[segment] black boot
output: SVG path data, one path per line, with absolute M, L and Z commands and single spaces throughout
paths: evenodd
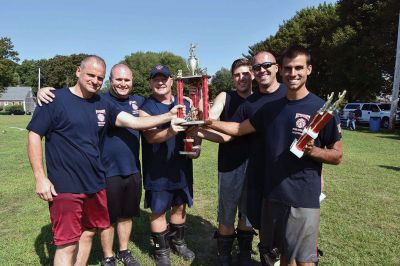
M 184 259 L 185 260 L 192 260 L 196 257 L 195 256 L 194 252 L 189 249 L 184 239 L 185 233 L 185 224 L 172 224 L 171 222 L 170 227 L 170 245 L 173 252 Z
M 277 248 L 270 249 L 262 247 L 260 244 L 258 246 L 260 255 L 260 259 L 262 266 L 274 266 L 274 265 L 280 258 L 280 254 Z
M 152 232 L 151 234 L 154 244 L 154 256 L 156 264 L 156 266 L 169 266 L 171 265 L 170 260 L 170 250 L 168 238 L 169 234 L 169 230 L 168 229 L 163 232 L 159 233 L 156 233 Z
M 238 229 L 237 230 L 237 237 L 239 249 L 238 259 L 239 261 L 239 265 L 244 266 L 252 265 L 251 259 L 252 245 L 253 238 L 255 234 L 254 230 L 249 231 L 245 231 Z
M 232 264 L 232 255 L 231 255 L 233 243 L 236 235 L 235 234 L 231 235 L 221 235 L 216 231 L 213 238 L 217 239 L 218 260 L 218 265 L 223 266 L 231 266 Z

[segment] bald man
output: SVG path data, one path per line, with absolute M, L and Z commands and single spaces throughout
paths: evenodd
M 260 51 L 253 56 L 252 61 L 252 69 L 254 77 L 258 84 L 258 90 L 254 90 L 253 94 L 247 97 L 245 102 L 240 105 L 233 117 L 232 121 L 238 123 L 250 118 L 262 107 L 285 97 L 288 88 L 283 84 L 278 83 L 276 76 L 279 68 L 274 55 L 267 51 Z M 247 190 L 247 201 L 246 214 L 252 226 L 257 229 L 261 229 L 261 211 L 264 165 L 263 136 L 257 132 L 249 135 L 250 151 L 246 174 Z M 213 121 L 212 128 L 230 135 L 234 135 L 234 128 L 230 123 L 218 121 Z M 253 237 L 253 232 L 249 231 L 237 230 L 238 237 L 249 240 L 244 242 L 246 246 L 241 248 L 251 251 L 251 241 Z M 232 240 L 228 237 L 222 235 L 218 235 L 218 239 L 223 247 Z M 249 261 L 251 253 L 247 251 L 247 255 L 243 261 Z M 219 254 L 220 257 L 229 256 L 229 251 L 228 254 Z M 229 263 L 223 263 L 220 265 L 229 265 Z M 229 141 L 229 138 L 224 138 Z
M 142 184 L 140 170 L 139 152 L 140 146 L 140 132 L 136 130 L 116 127 L 109 130 L 105 136 L 102 154 L 102 159 L 106 172 L 107 202 L 111 226 L 101 234 L 101 241 L 103 249 L 104 257 L 101 264 L 106 266 L 109 265 L 116 265 L 116 259 L 120 260 L 125 266 L 140 266 L 139 262 L 135 259 L 128 247 L 130 237 L 132 229 L 133 217 L 138 217 L 140 213 L 140 204 L 142 188 Z M 117 64 L 112 67 L 109 78 L 111 89 L 107 92 L 101 95 L 113 102 L 123 110 L 135 116 L 138 116 L 139 108 L 145 100 L 142 96 L 135 95 L 131 95 L 132 89 L 132 81 L 133 75 L 131 70 L 126 64 Z M 112 250 L 114 237 L 115 227 L 117 228 L 119 247 L 115 257 Z
M 100 156 L 100 148 L 109 129 L 113 127 L 127 127 L 138 130 L 145 129 L 169 122 L 176 116 L 177 108 L 172 109 L 169 113 L 157 116 L 142 118 L 136 117 L 124 111 L 111 101 L 96 94 L 104 81 L 106 65 L 103 59 L 97 56 L 89 56 L 82 61 L 76 72 L 78 80 L 74 87 L 56 90 L 53 103 L 36 108 L 32 119 L 28 125 L 28 155 L 36 181 L 36 192 L 39 197 L 49 203 L 50 216 L 52 224 L 53 242 L 57 247 L 54 259 L 54 265 L 86 265 L 92 243 L 92 239 L 97 229 L 103 233 L 110 225 L 105 186 L 106 172 Z M 46 154 L 47 176 L 43 164 L 43 152 L 41 139 L 44 135 L 46 139 Z

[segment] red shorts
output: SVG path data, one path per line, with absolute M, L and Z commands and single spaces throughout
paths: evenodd
M 109 216 L 107 206 L 106 190 L 102 190 L 96 193 L 90 194 L 58 193 L 58 196 L 54 197 L 52 202 L 49 203 L 50 216 L 52 225 L 53 243 L 58 246 L 76 242 L 80 239 L 81 234 L 85 230 L 98 228 L 105 229 L 110 226 Z

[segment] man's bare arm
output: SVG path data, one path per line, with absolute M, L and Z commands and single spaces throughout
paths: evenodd
M 201 127 L 192 127 L 194 128 L 190 128 L 187 132 L 192 136 L 218 143 L 225 143 L 230 141 L 235 138 L 231 136 L 212 129 Z
M 214 102 L 212 106 L 209 111 L 209 118 L 214 120 L 218 120 L 225 106 L 226 98 L 226 92 L 221 92 L 221 93 L 217 95 L 217 96 L 214 100 Z
M 162 129 L 154 128 L 154 127 L 143 131 L 143 134 L 147 141 L 148 142 L 152 144 L 165 142 L 167 140 L 172 137 L 176 135 L 180 132 L 185 130 L 185 128 L 181 126 L 180 126 L 175 122 L 179 121 L 178 122 L 180 121 L 176 119 L 171 122 L 171 124 L 169 128 Z M 141 110 L 140 109 L 139 114 L 140 118 L 144 118 L 151 117 L 150 115 L 145 112 Z
M 304 153 L 308 156 L 319 162 L 336 165 L 340 164 L 342 160 L 343 151 L 342 148 L 342 142 L 341 140 L 337 141 L 333 144 L 325 148 L 321 148 L 314 146 L 314 142 L 313 140 L 308 143 L 307 144 L 305 148 Z
M 44 170 L 43 161 L 43 153 L 41 136 L 34 132 L 30 131 L 28 134 L 28 157 L 35 177 L 36 183 L 35 181 L 36 186 L 35 190 L 38 196 L 42 199 L 46 201 L 52 201 L 54 196 L 58 196 L 53 185 L 47 177 Z
M 120 127 L 125 127 L 134 129 L 139 130 L 143 130 L 152 128 L 163 124 L 169 122 L 174 118 L 175 118 L 179 107 L 184 109 L 185 111 L 185 107 L 181 105 L 177 105 L 172 109 L 168 112 L 160 115 L 155 116 L 137 117 L 131 115 L 126 112 L 120 112 L 117 117 L 115 126 Z
M 211 128 L 220 132 L 227 134 L 231 136 L 240 136 L 252 133 L 254 133 L 256 130 L 252 125 L 249 120 L 250 119 L 246 119 L 246 120 L 240 123 L 234 122 L 217 121 L 213 120 L 209 126 Z

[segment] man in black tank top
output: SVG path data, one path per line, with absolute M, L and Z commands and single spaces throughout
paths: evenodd
M 218 230 L 214 236 L 217 240 L 218 258 L 219 265 L 232 265 L 232 259 L 231 255 L 233 240 L 237 237 L 239 245 L 239 260 L 241 265 L 251 265 L 251 249 L 254 231 L 246 216 L 246 190 L 245 181 L 248 156 L 249 151 L 247 137 L 236 138 L 231 141 L 231 137 L 226 135 L 213 135 L 215 132 L 203 129 L 199 129 L 200 136 L 209 140 L 220 143 L 218 153 Z M 251 63 L 246 59 L 238 59 L 233 62 L 231 69 L 232 78 L 236 90 L 222 92 L 215 98 L 214 103 L 210 111 L 210 118 L 225 121 L 231 121 L 238 108 L 252 92 L 252 85 L 253 75 L 251 69 Z M 234 225 L 237 209 L 239 212 L 239 217 L 236 233 Z

